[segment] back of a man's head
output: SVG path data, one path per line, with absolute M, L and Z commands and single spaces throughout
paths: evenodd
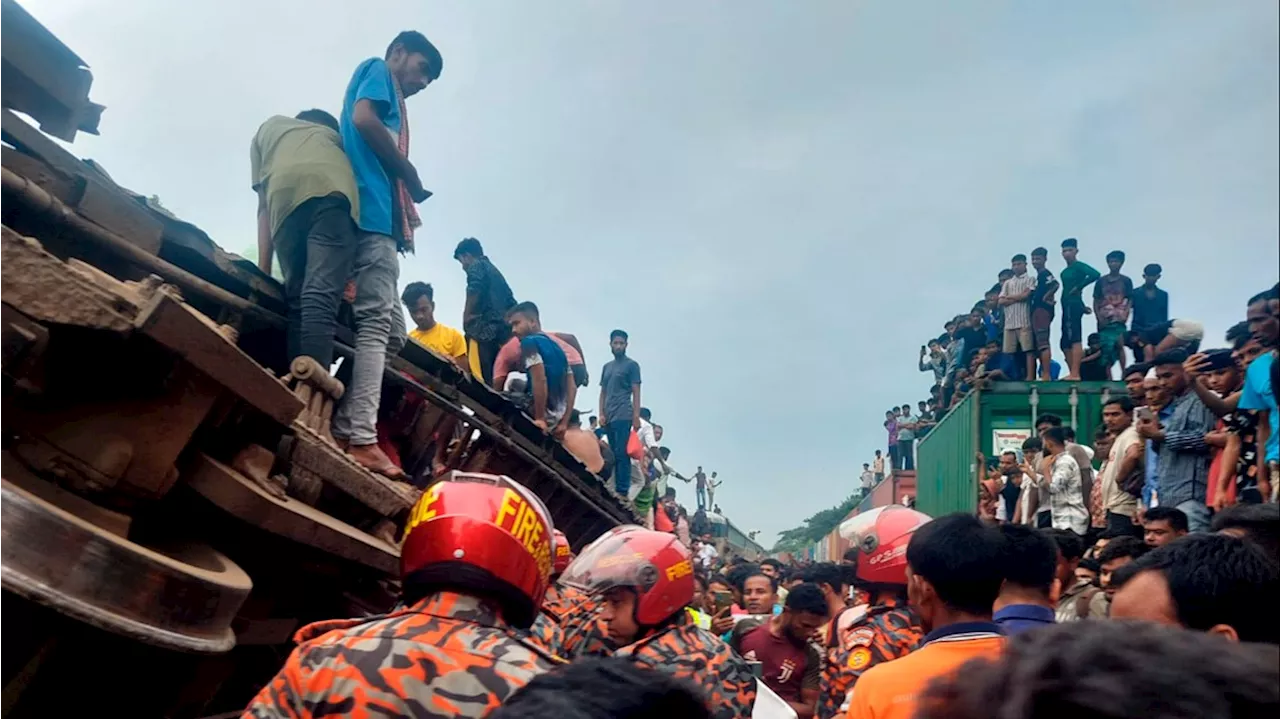
M 1274 716 L 1280 705 L 1280 684 L 1275 677 L 1280 654 L 1274 646 L 1233 644 L 1217 638 L 1170 627 L 1135 622 L 1089 621 L 1055 625 L 1010 637 L 998 661 L 977 661 L 930 684 L 919 702 L 916 719 L 1056 719 L 1092 717 L 1111 719 L 1261 719 Z
M 1258 546 L 1275 562 L 1280 563 L 1280 505 L 1268 503 L 1264 504 L 1238 504 L 1216 513 L 1210 526 L 1213 532 L 1235 536 Z
M 847 576 L 842 567 L 830 562 L 823 562 L 814 564 L 803 570 L 800 576 L 804 582 L 829 587 L 832 592 L 839 593 L 844 585 L 848 583 Z
M 1112 574 L 1112 584 L 1119 588 L 1112 603 L 1112 615 L 1118 618 L 1146 619 L 1179 624 L 1190 629 L 1232 636 L 1240 641 L 1280 644 L 1280 624 L 1273 615 L 1280 604 L 1280 571 L 1260 549 L 1237 538 L 1219 534 L 1196 534 L 1187 536 L 1146 554 Z
M 1005 524 L 998 527 L 1005 543 L 1002 563 L 1004 579 L 1001 595 L 1033 596 L 1048 602 L 1051 597 L 1056 576 L 1058 550 L 1053 541 L 1042 532 L 1024 525 Z
M 985 525 L 973 515 L 957 513 L 934 519 L 915 530 L 907 547 L 907 561 L 912 574 L 931 585 L 938 601 L 950 612 L 989 617 L 1004 578 L 1002 557 L 1005 544 L 998 531 Z
M 490 714 L 490 719 L 664 719 L 684 717 L 691 719 L 710 719 L 711 713 L 698 688 L 661 671 L 645 669 L 624 658 L 588 658 L 566 665 L 536 677 Z

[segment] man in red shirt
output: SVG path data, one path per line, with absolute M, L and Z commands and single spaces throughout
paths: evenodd
M 816 713 L 822 657 L 808 639 L 828 620 L 829 610 L 822 591 L 816 584 L 800 584 L 789 593 L 782 613 L 742 637 L 738 649 L 745 660 L 761 664 L 760 679 L 791 706 L 799 719 L 808 719 Z

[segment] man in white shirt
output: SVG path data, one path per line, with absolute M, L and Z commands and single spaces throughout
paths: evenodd
M 705 568 L 711 568 L 718 556 L 718 552 L 712 543 L 704 539 L 704 540 L 698 552 L 698 559 L 701 565 Z
M 1024 457 L 1021 467 L 1024 474 L 1023 489 L 1020 499 L 1022 523 L 1038 528 L 1048 528 L 1052 527 L 1051 516 L 1051 504 L 1048 478 L 1040 474 L 1041 456 L 1043 445 L 1039 437 L 1032 437 L 1022 443 Z
M 874 474 L 871 470 L 869 463 L 864 463 L 860 479 L 861 487 L 864 494 L 870 491 L 873 486 L 875 481 Z
M 1101 492 L 1107 532 L 1112 537 L 1126 535 L 1142 537 L 1142 527 L 1134 522 L 1138 507 L 1138 498 L 1124 488 L 1123 481 L 1137 472 L 1141 478 L 1145 445 L 1132 422 L 1133 404 L 1128 396 L 1111 397 L 1102 408 L 1102 419 L 1107 428 L 1116 437 L 1108 456 L 1105 468 L 1100 479 L 1102 483 Z
M 1042 473 L 1050 477 L 1049 486 L 1052 528 L 1057 529 L 1068 529 L 1081 536 L 1086 533 L 1089 523 L 1089 515 L 1082 496 L 1080 468 L 1076 461 L 1066 449 L 1066 433 L 1064 427 L 1054 427 L 1046 431 L 1042 439 L 1046 453 Z

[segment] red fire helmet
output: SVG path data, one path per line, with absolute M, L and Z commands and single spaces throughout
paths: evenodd
M 630 526 L 613 529 L 591 544 L 576 558 L 561 578 L 562 583 L 596 594 L 618 587 L 632 588 L 637 594 L 635 620 L 639 625 L 654 626 L 681 610 L 693 600 L 695 588 L 691 558 L 688 550 L 673 534 Z
M 558 529 L 553 531 L 554 539 L 554 551 L 552 567 L 552 576 L 555 577 L 563 574 L 574 558 L 574 555 L 565 534 Z
M 858 550 L 856 577 L 865 583 L 906 585 L 906 550 L 913 532 L 932 518 L 927 515 L 900 505 L 889 505 L 858 514 L 845 521 L 839 528 L 840 535 L 851 541 L 852 547 Z
M 522 629 L 530 625 L 544 597 L 552 571 L 552 524 L 547 509 L 536 495 L 507 476 L 454 472 L 427 488 L 410 513 L 401 550 L 401 570 L 406 601 L 437 589 L 471 590 L 495 598 L 503 605 L 504 619 Z

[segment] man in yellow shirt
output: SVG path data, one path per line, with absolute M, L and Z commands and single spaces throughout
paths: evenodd
M 433 288 L 429 283 L 413 282 L 408 285 L 402 295 L 402 299 L 416 325 L 408 334 L 410 338 L 439 355 L 450 360 L 465 373 L 469 372 L 466 343 L 462 334 L 456 329 L 437 322 L 434 316 Z
M 468 379 L 471 375 L 468 363 L 466 342 L 462 334 L 456 329 L 437 322 L 434 316 L 434 293 L 431 284 L 420 282 L 411 282 L 402 293 L 402 299 L 416 327 L 408 332 L 409 338 L 437 354 L 452 361 L 462 372 L 463 377 Z M 454 436 L 457 420 L 450 414 L 441 424 L 436 433 L 432 471 L 434 477 L 442 476 L 448 469 L 446 462 L 449 445 Z
M 908 598 L 927 633 L 920 648 L 904 657 L 872 667 L 862 675 L 851 694 L 848 719 L 910 719 L 915 713 L 918 697 L 934 678 L 949 675 L 971 658 L 997 658 L 1005 644 L 999 627 L 992 622 L 992 606 L 1004 581 L 1005 544 L 1002 535 L 970 514 L 953 514 L 930 521 L 915 531 L 906 549 Z

